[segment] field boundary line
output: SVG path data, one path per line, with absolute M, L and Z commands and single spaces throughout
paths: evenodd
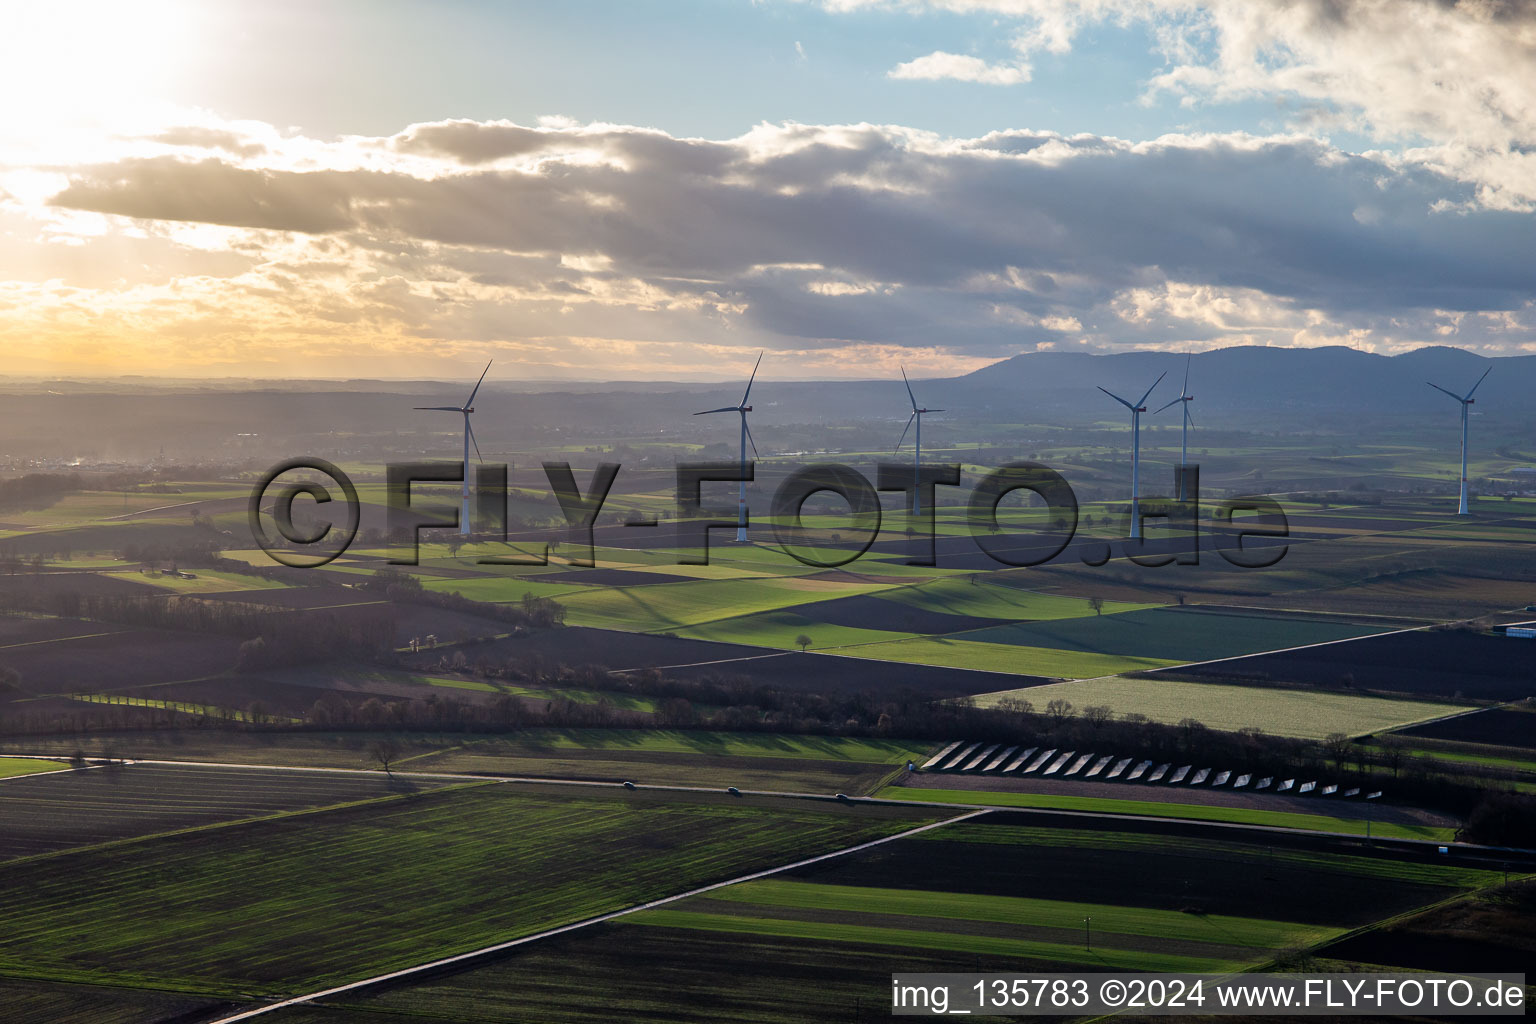
M 599 915 L 516 939 L 328 989 L 290 998 L 214 1020 L 208 1024 L 233 1024 L 270 1012 L 383 983 L 504 951 L 551 937 L 567 933 L 734 885 L 759 879 L 872 848 L 992 812 L 990 808 L 983 808 L 853 846 L 699 887 L 677 894 Z
M 148 841 L 173 838 L 238 826 L 249 825 L 320 813 L 340 811 L 397 801 L 408 800 L 439 793 L 449 793 L 473 789 L 498 780 L 480 780 L 444 786 L 422 793 L 397 793 L 312 807 L 300 808 L 182 827 L 135 836 L 125 836 L 92 843 L 32 853 L 0 861 L 0 868 L 8 869 L 16 865 L 88 852 L 98 852 Z M 60 772 L 45 772 L 12 778 L 29 778 L 55 774 Z M 86 769 L 109 767 L 104 765 L 90 765 Z
M 938 808 L 960 811 L 1058 814 L 1093 819 L 1125 819 L 1161 823 L 1174 823 L 1230 829 L 1355 839 L 1363 838 L 1361 833 L 1202 818 L 1146 814 L 1127 811 L 1087 810 L 1002 804 L 984 804 L 871 795 L 849 797 L 852 802 L 876 805 Z M 439 772 L 404 771 L 391 773 L 404 778 L 450 779 L 462 782 L 584 788 L 610 790 L 626 788 L 622 783 L 605 780 Z M 380 769 L 282 765 L 227 762 L 141 759 L 128 759 L 126 764 L 298 772 L 382 775 Z M 1536 848 L 1496 847 L 1451 840 L 1404 837 L 1377 837 L 1378 841 L 1433 846 L 1452 844 L 1469 852 L 1508 851 L 1525 855 L 1536 854 Z M 839 797 L 822 793 L 750 789 L 739 789 L 740 795 L 833 802 Z M 727 791 L 717 786 L 647 783 L 638 783 L 637 791 L 721 794 Z M 52 758 L 58 755 L 7 752 L 6 756 Z
M 75 766 L 69 763 L 68 759 L 56 756 L 46 756 L 32 757 L 21 755 L 4 754 L 0 755 L 0 759 L 43 760 L 60 762 L 65 767 L 44 771 L 34 772 L 0 778 L 0 783 L 22 779 L 42 777 L 69 772 L 89 770 L 93 768 L 102 768 L 107 766 L 102 764 Z

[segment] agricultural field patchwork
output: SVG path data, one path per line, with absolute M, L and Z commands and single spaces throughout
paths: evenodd
M 9 929 L 0 957 L 0 976 L 64 982 L 83 981 L 195 991 L 301 990 L 397 968 L 527 934 L 749 871 L 901 831 L 937 817 L 931 810 L 749 797 L 655 796 L 615 789 L 581 791 L 485 783 L 393 800 L 138 841 L 128 857 L 117 851 L 83 851 L 10 865 L 0 907 Z
M 316 1024 L 328 1020 L 374 1024 L 406 1016 L 439 1024 L 505 1020 L 528 1014 L 553 1022 L 592 1020 L 595 1006 L 628 1019 L 649 1016 L 691 1022 L 870 1020 L 887 1013 L 892 971 L 1049 972 L 1068 970 L 1233 970 L 1264 963 L 1283 952 L 1327 942 L 1356 926 L 1495 883 L 1498 872 L 1422 863 L 1389 854 L 1302 845 L 1258 845 L 1217 835 L 1143 832 L 1032 823 L 1015 814 L 993 813 L 769 878 L 739 884 L 535 944 L 444 976 L 334 998 L 276 1014 L 277 1024 Z M 1091 949 L 1084 941 L 1083 918 L 1092 918 Z

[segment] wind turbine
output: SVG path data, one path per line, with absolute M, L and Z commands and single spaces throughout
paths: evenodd
M 921 515 L 920 503 L 921 498 L 920 479 L 921 451 L 921 416 L 926 413 L 945 411 L 941 409 L 919 408 L 902 366 L 901 371 L 909 396 L 913 411 L 894 451 L 899 451 L 907 433 L 915 421 L 917 426 L 915 441 L 913 495 L 912 515 Z
M 1461 454 L 1460 495 L 1458 515 L 1469 515 L 1467 462 L 1468 450 L 1468 426 L 1469 406 L 1475 402 L 1473 395 L 1491 370 L 1491 365 L 1464 397 L 1430 382 L 1425 382 L 1461 403 Z
M 1180 396 L 1171 401 L 1155 412 L 1159 413 L 1177 404 L 1182 404 L 1182 427 L 1180 469 L 1188 464 L 1187 453 L 1188 430 L 1192 421 L 1189 409 L 1189 403 L 1193 401 L 1194 396 L 1188 394 L 1188 383 L 1190 364 L 1192 357 L 1192 353 L 1187 357 L 1186 366 L 1186 372 Z M 1180 473 L 1179 480 L 1179 499 L 1182 503 L 1186 498 L 1184 478 Z
M 1133 455 L 1132 491 L 1130 539 L 1139 539 L 1141 535 L 1141 526 L 1139 512 L 1139 418 L 1140 414 L 1147 411 L 1145 403 L 1151 392 L 1166 375 L 1166 370 L 1144 394 L 1137 402 L 1133 404 L 1101 387 L 1098 388 L 1107 395 L 1128 408 L 1132 413 Z
M 747 462 L 746 453 L 747 444 L 751 444 L 754 456 L 757 457 L 757 451 L 748 426 L 746 414 L 753 409 L 747 404 L 750 390 L 763 355 L 762 351 L 754 367 L 742 399 L 738 405 L 699 412 L 693 415 L 704 415 L 728 412 L 737 412 L 740 417 L 740 454 L 741 478 L 739 500 L 739 519 L 736 541 L 744 544 L 747 540 L 746 467 Z
M 476 394 L 492 363 L 488 362 L 487 366 L 463 406 L 425 407 L 415 407 L 416 411 L 447 411 L 459 413 L 463 416 L 464 436 L 463 448 L 464 458 L 462 501 L 460 519 L 460 534 L 467 537 L 471 532 L 470 520 L 469 449 L 473 442 L 477 457 L 483 461 L 471 427 L 470 415 L 475 411 L 473 405 Z

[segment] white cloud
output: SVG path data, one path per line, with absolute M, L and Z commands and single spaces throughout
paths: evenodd
M 1536 201 L 1536 4 L 1526 0 L 825 0 L 830 11 L 878 8 L 914 12 L 935 10 L 1000 20 L 1021 56 L 1042 51 L 1065 54 L 1085 30 L 1104 23 L 1148 25 L 1167 64 L 1149 79 L 1148 101 L 1168 95 L 1192 103 L 1272 99 L 1287 106 L 1297 124 L 1318 132 L 1341 129 L 1364 131 L 1385 143 L 1409 147 L 1403 156 L 1475 184 L 1481 204 L 1529 210 Z M 962 61 L 974 72 L 989 67 L 976 59 L 934 54 Z M 934 73 L 901 77 L 959 77 Z
M 952 80 L 993 85 L 1012 85 L 1030 81 L 1031 70 L 1028 64 L 1022 62 L 991 64 L 975 56 L 955 54 L 943 51 L 936 51 L 917 59 L 900 64 L 887 73 L 889 78 L 904 80 Z

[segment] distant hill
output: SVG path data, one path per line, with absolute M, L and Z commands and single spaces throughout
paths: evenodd
M 1316 410 L 1331 413 L 1433 413 L 1436 400 L 1454 409 L 1454 402 L 1425 386 L 1429 380 L 1460 394 L 1472 387 L 1487 367 L 1496 367 L 1475 396 L 1483 410 L 1513 413 L 1526 409 L 1536 391 L 1536 355 L 1490 359 L 1456 348 L 1433 347 L 1390 357 L 1339 347 L 1300 349 L 1261 347 L 1235 347 L 1196 354 L 1189 359 L 1190 392 L 1198 397 L 1194 409 L 1259 411 Z M 1144 352 L 1098 355 L 1045 352 L 1019 355 L 944 383 L 955 395 L 1007 393 L 1040 396 L 1055 406 L 1110 401 L 1095 390 L 1099 385 L 1131 400 L 1139 396 L 1162 372 L 1168 374 L 1152 395 L 1153 409 L 1180 394 L 1186 359 L 1175 354 Z
M 0 404 L 0 461 L 35 456 L 146 457 L 163 448 L 168 458 L 322 450 L 359 453 L 374 443 L 440 458 L 453 453 L 444 436 L 456 427 L 452 419 L 411 409 L 463 400 L 468 382 L 399 381 L 199 382 L 121 378 L 110 381 L 9 381 Z M 1188 360 L 1194 421 L 1204 431 L 1371 433 L 1387 428 L 1439 425 L 1454 430 L 1455 403 L 1425 386 L 1426 379 L 1460 393 L 1491 365 L 1494 369 L 1477 395 L 1476 416 L 1512 442 L 1536 434 L 1536 355 L 1490 359 L 1457 349 L 1437 346 L 1390 358 L 1341 347 L 1307 349 L 1236 347 L 1196 354 Z M 1148 401 L 1154 411 L 1179 394 L 1187 358 L 1177 353 L 1132 352 L 1101 355 L 1047 352 L 1017 355 L 963 376 L 912 381 L 920 402 L 947 411 L 926 421 L 932 438 L 992 439 L 1025 425 L 1122 425 L 1125 412 L 1097 390 L 1099 385 L 1132 400 L 1163 373 L 1167 375 Z M 519 447 L 630 437 L 734 444 L 735 430 L 723 417 L 693 419 L 692 413 L 738 402 L 744 381 L 709 384 L 675 382 L 543 383 L 492 380 L 477 398 L 476 431 L 482 443 Z M 752 391 L 756 440 L 798 450 L 852 439 L 824 434 L 817 425 L 863 423 L 896 437 L 910 409 L 901 379 L 795 383 L 766 377 Z M 1151 423 L 1173 425 L 1172 409 Z

